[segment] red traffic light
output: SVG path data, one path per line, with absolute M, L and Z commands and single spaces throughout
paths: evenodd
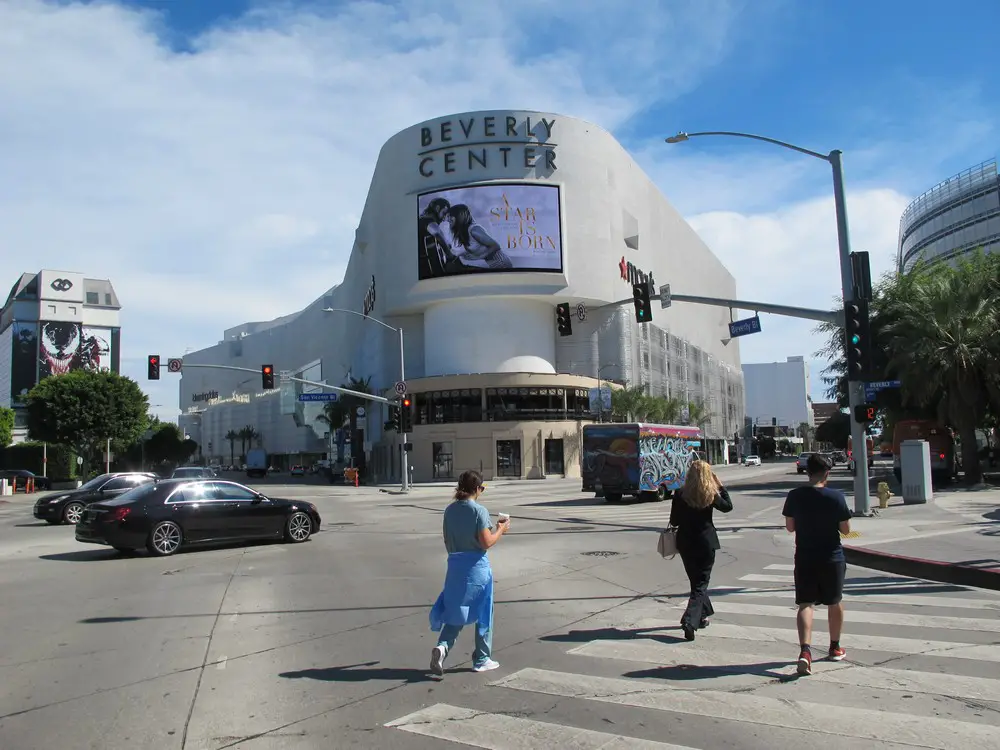
M 268 374 L 272 373 L 272 368 L 269 366 L 264 366 L 262 369 L 263 373 Z
M 403 407 L 408 407 L 412 404 L 409 398 L 404 398 L 402 402 Z
M 155 365 L 159 364 L 159 356 L 155 355 L 151 355 L 150 357 L 149 355 L 149 364 L 154 365 Z

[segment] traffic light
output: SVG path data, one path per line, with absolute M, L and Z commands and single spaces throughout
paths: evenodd
M 862 381 L 870 371 L 871 347 L 868 300 L 858 300 L 848 301 L 844 306 L 845 316 L 845 339 L 848 382 Z
M 401 402 L 400 411 L 400 433 L 408 433 L 412 431 L 412 422 L 411 399 L 408 397 L 404 397 Z
M 269 364 L 261 365 L 262 382 L 262 386 L 264 390 L 274 389 L 275 385 L 273 365 Z
M 148 355 L 148 380 L 160 380 L 160 359 L 159 355 Z
M 385 424 L 386 430 L 401 432 L 400 406 L 389 405 L 389 419 Z
M 640 323 L 646 323 L 652 321 L 652 316 L 650 302 L 650 289 L 648 281 L 643 281 L 638 283 L 633 284 L 633 292 L 636 320 Z
M 562 336 L 568 336 L 572 334 L 572 323 L 569 303 L 561 303 L 556 306 L 556 312 L 558 332 Z
M 856 422 L 863 424 L 867 424 L 875 421 L 877 409 L 873 404 L 859 404 L 854 407 L 854 418 Z

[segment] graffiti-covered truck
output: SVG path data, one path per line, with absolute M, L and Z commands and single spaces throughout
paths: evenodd
M 593 491 L 599 497 L 603 495 L 607 502 L 619 502 L 624 495 L 663 500 L 683 485 L 689 464 L 698 457 L 703 435 L 697 427 L 632 423 L 586 424 L 583 429 L 583 444 L 581 458 L 582 489 L 586 492 Z

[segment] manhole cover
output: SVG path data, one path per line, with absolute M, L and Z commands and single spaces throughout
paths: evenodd
M 608 557 L 621 555 L 622 553 L 614 551 L 588 551 L 586 552 L 580 553 L 585 556 L 604 557 Z

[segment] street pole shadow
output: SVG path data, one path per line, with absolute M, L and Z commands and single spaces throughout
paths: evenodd
M 642 639 L 653 640 L 670 645 L 685 643 L 683 638 L 663 634 L 662 631 L 669 629 L 681 630 L 679 625 L 675 628 L 656 627 L 623 629 L 615 627 L 611 627 L 586 630 L 571 630 L 566 633 L 544 636 L 539 640 L 553 642 L 584 643 L 597 640 L 623 640 Z
M 781 683 L 797 681 L 801 676 L 796 673 L 789 674 L 775 671 L 789 667 L 791 662 L 779 661 L 745 665 L 727 665 L 705 666 L 694 664 L 682 664 L 631 671 L 623 674 L 623 678 L 658 679 L 676 681 L 695 680 L 747 675 L 766 677 Z
M 410 683 L 415 683 L 432 681 L 431 677 L 426 670 L 421 670 L 408 668 L 374 667 L 380 662 L 373 661 L 361 663 L 323 668 L 317 668 L 279 673 L 280 677 L 288 679 L 309 679 L 328 682 L 353 682 L 388 681 Z

